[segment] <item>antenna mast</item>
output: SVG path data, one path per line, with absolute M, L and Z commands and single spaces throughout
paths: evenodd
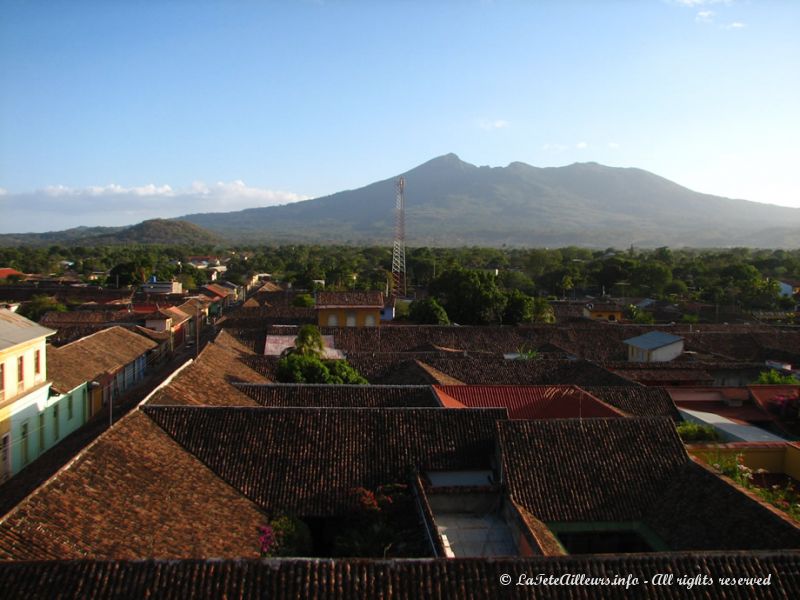
M 405 219 L 404 178 L 400 176 L 396 183 L 395 226 L 395 230 L 392 261 L 392 271 L 393 287 L 391 295 L 394 299 L 399 296 L 405 297 L 407 295 L 406 282 L 405 245 Z

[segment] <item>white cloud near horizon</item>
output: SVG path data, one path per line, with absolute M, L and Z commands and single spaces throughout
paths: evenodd
M 495 130 L 508 128 L 510 126 L 510 122 L 504 119 L 493 119 L 495 120 L 483 119 L 485 120 L 480 120 L 478 124 L 480 128 L 487 131 L 491 131 Z
M 681 6 L 693 8 L 703 6 L 717 4 L 723 4 L 728 5 L 733 3 L 733 0 L 673 0 L 675 4 L 681 5 Z
M 576 148 L 580 149 L 584 149 L 588 148 L 588 143 L 584 141 L 581 141 L 576 144 Z
M 746 23 L 736 21 L 725 25 L 722 25 L 722 28 L 727 29 L 737 29 L 746 28 Z
M 697 13 L 695 17 L 695 21 L 705 23 L 709 23 L 713 22 L 713 18 L 715 14 L 714 11 L 708 10 L 704 10 Z
M 59 230 L 80 226 L 118 226 L 134 224 L 150 218 L 172 218 L 194 213 L 226 212 L 259 207 L 281 205 L 310 198 L 293 192 L 252 187 L 239 180 L 209 184 L 197 180 L 188 188 L 175 189 L 169 185 L 150 185 L 127 187 L 116 184 L 76 188 L 60 185 L 50 186 L 32 192 L 16 193 L 0 193 L 0 233 L 38 232 Z

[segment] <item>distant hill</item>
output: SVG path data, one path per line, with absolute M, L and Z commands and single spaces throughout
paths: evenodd
M 478 167 L 460 160 L 454 153 L 433 159 L 403 174 L 406 180 L 407 238 L 410 245 L 478 245 L 627 247 L 632 244 L 640 247 L 671 246 L 715 247 L 800 247 L 800 210 L 698 193 L 649 172 L 634 168 L 615 168 L 593 163 L 579 163 L 557 168 L 538 168 L 517 161 L 505 167 Z M 0 245 L 68 243 L 93 244 L 128 243 L 216 243 L 223 241 L 260 243 L 287 242 L 392 244 L 396 176 L 360 188 L 291 204 L 225 213 L 190 214 L 178 220 L 151 220 L 129 228 L 78 228 L 62 232 L 0 235 Z
M 192 223 L 181 220 L 154 219 L 145 221 L 134 226 L 114 228 L 104 227 L 89 228 L 83 227 L 57 232 L 50 232 L 38 234 L 10 234 L 0 235 L 0 246 L 37 245 L 57 244 L 94 246 L 123 244 L 204 245 L 216 245 L 223 241 L 220 236 Z
M 454 153 L 431 160 L 403 174 L 406 181 L 407 235 L 409 243 L 419 245 L 493 245 L 558 246 L 571 244 L 596 247 L 661 246 L 725 247 L 729 246 L 800 247 L 800 210 L 698 193 L 649 172 L 634 168 L 613 168 L 594 163 L 578 163 L 558 168 L 538 168 L 517 161 L 505 167 L 478 167 L 460 160 Z M 391 244 L 396 176 L 353 190 L 282 206 L 248 209 L 239 212 L 189 215 L 182 218 L 232 239 L 260 242 L 269 241 L 347 242 Z

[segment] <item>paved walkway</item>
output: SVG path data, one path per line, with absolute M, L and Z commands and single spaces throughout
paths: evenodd
M 44 453 L 27 467 L 0 486 L 0 519 L 40 485 L 48 479 L 109 427 L 108 411 L 104 408 L 89 422 L 65 438 L 55 446 Z M 184 349 L 163 365 L 150 374 L 145 381 L 119 398 L 114 404 L 114 423 L 130 411 L 179 367 L 188 360 L 195 358 L 195 350 L 194 346 Z M 210 338 L 211 330 L 208 336 L 201 340 L 201 348 Z

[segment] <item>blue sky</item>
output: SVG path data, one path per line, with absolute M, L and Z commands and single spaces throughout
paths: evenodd
M 800 115 L 800 2 L 725 0 L 373 2 L 358 1 L 212 2 L 121 2 L 0 2 L 0 232 L 56 229 L 79 224 L 127 224 L 144 218 L 281 203 L 361 186 L 400 173 L 438 155 L 454 152 L 467 162 L 497 166 L 520 160 L 540 167 L 587 161 L 647 169 L 698 191 L 800 207 L 800 169 L 796 165 Z

